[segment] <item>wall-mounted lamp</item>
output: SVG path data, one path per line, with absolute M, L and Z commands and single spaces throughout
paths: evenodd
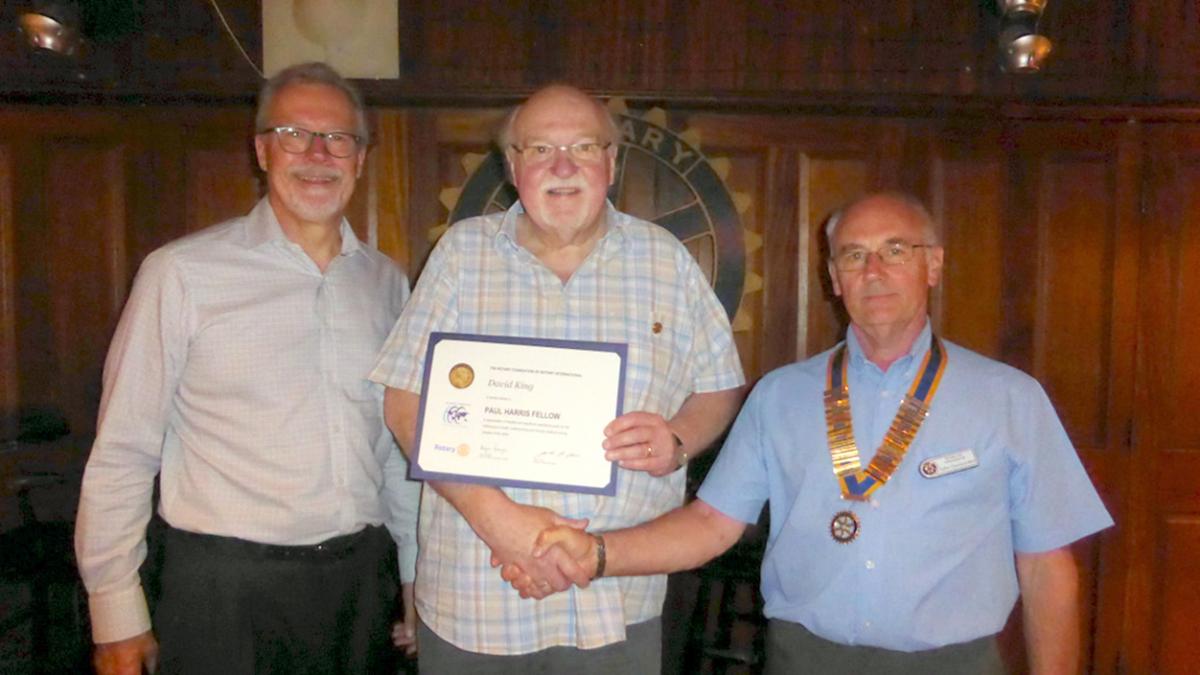
M 1001 12 L 1005 17 L 1013 17 L 1020 14 L 1030 14 L 1036 17 L 1041 15 L 1045 7 L 1047 0 L 1000 0 L 999 4 Z
M 31 8 L 18 14 L 18 27 L 32 47 L 72 57 L 82 43 L 81 30 L 81 16 L 77 3 L 69 1 L 49 1 L 43 0 L 31 3 Z
M 1046 4 L 1047 0 L 998 0 L 998 7 L 1002 14 L 1002 24 L 999 34 L 999 44 L 1002 68 L 1007 72 L 1021 74 L 1037 73 L 1047 60 L 1052 50 L 1052 41 L 1039 33 L 1039 23 Z

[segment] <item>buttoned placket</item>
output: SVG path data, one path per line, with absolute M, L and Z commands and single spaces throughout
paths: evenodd
M 852 375 L 851 391 L 861 387 L 861 392 L 851 404 L 860 456 L 864 467 L 869 464 L 894 418 L 903 397 L 907 392 L 921 359 L 907 355 L 896 361 L 885 372 L 859 354 L 856 360 L 855 376 Z M 883 530 L 896 514 L 888 512 L 886 483 L 866 502 L 856 506 L 862 514 L 864 531 L 869 528 L 874 536 L 864 536 L 851 544 L 857 554 L 852 577 L 856 584 L 854 620 L 850 628 L 856 644 L 873 637 L 887 591 L 883 572 L 887 562 L 888 539 Z
M 330 450 L 329 462 L 338 512 L 338 526 L 340 531 L 349 532 L 357 519 L 348 486 L 349 446 L 347 441 L 344 397 L 341 391 L 339 353 L 341 342 L 339 334 L 339 271 L 344 262 L 340 254 L 330 261 L 317 286 L 316 313 L 319 329 L 319 345 L 321 377 L 321 394 L 326 416 L 327 439 Z

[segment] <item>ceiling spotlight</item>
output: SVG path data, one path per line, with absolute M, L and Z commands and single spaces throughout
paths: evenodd
M 1047 0 L 999 0 L 999 6 L 1002 14 L 1009 17 L 1022 14 L 1029 14 L 1035 16 L 1040 16 L 1044 10 Z
M 32 9 L 19 14 L 18 21 L 19 29 L 32 47 L 72 57 L 82 42 L 79 29 L 80 13 L 74 2 L 50 2 L 34 2 Z
M 1052 43 L 1047 37 L 1030 33 L 1017 36 L 1001 46 L 1003 51 L 1003 66 L 1006 71 L 1011 73 L 1028 74 L 1038 72 L 1047 60 L 1052 50 Z
M 1046 37 L 1040 34 L 1039 27 L 1041 16 L 1046 4 L 1046 0 L 998 0 L 998 6 L 1003 14 L 998 40 L 1002 67 L 1006 72 L 1018 74 L 1030 74 L 1039 72 L 1047 61 L 1052 50 L 1052 42 Z

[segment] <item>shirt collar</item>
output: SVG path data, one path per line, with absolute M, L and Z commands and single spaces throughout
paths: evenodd
M 244 230 L 245 244 L 248 248 L 256 248 L 274 242 L 285 244 L 293 243 L 284 234 L 268 198 L 264 195 L 247 216 L 247 223 Z M 340 221 L 339 230 L 341 237 L 341 246 L 340 255 L 346 256 L 355 253 L 361 248 L 361 244 L 344 216 Z
M 607 258 L 620 252 L 628 238 L 627 229 L 629 216 L 615 209 L 611 202 L 606 200 L 605 210 L 606 230 L 593 252 Z M 513 252 L 524 249 L 517 241 L 517 224 L 519 217 L 525 213 L 522 203 L 518 199 L 505 213 L 495 239 L 496 245 Z
M 908 352 L 892 363 L 888 370 L 889 373 L 896 372 L 901 373 L 907 377 L 915 375 L 912 371 L 920 364 L 931 343 L 932 337 L 932 328 L 927 316 L 922 330 L 914 341 Z M 866 358 L 856 334 L 852 328 L 848 328 L 846 332 L 846 344 L 851 366 L 857 368 L 872 368 L 878 371 L 878 366 Z

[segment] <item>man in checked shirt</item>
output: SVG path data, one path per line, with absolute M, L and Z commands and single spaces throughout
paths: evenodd
M 687 248 L 665 229 L 617 211 L 605 198 L 614 177 L 619 132 L 602 104 L 575 88 L 554 85 L 538 92 L 511 113 L 500 139 L 520 199 L 509 211 L 465 220 L 452 226 L 434 249 L 412 297 L 387 342 L 371 379 L 387 385 L 385 408 L 388 424 L 406 451 L 412 448 L 428 336 L 435 331 L 627 343 L 625 411 L 606 427 L 605 456 L 619 463 L 616 497 L 433 481 L 423 490 L 416 597 L 421 670 L 432 673 L 651 673 L 660 671 L 661 610 L 666 586 L 665 575 L 599 580 L 539 602 L 520 598 L 488 563 L 491 559 L 525 569 L 546 593 L 588 581 L 577 564 L 564 555 L 535 559 L 529 554 L 538 532 L 564 518 L 585 520 L 603 529 L 633 525 L 663 514 L 683 502 L 685 459 L 710 445 L 736 414 L 744 380 L 727 317 Z

